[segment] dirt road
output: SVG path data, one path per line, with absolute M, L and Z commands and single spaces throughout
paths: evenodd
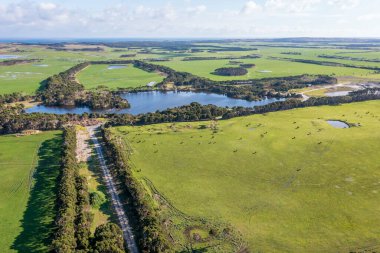
M 93 144 L 97 155 L 99 159 L 100 166 L 103 174 L 103 178 L 106 183 L 108 193 L 112 200 L 112 204 L 118 217 L 119 223 L 122 229 L 125 242 L 130 253 L 139 253 L 137 246 L 132 230 L 127 217 L 125 213 L 119 197 L 111 174 L 107 166 L 104 158 L 103 149 L 98 140 L 95 133 L 99 126 L 91 126 L 86 128 L 90 134 L 90 138 Z

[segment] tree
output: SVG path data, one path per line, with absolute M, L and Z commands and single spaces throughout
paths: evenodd
M 94 235 L 93 244 L 93 252 L 96 253 L 123 253 L 125 252 L 124 247 L 124 243 L 122 230 L 116 224 L 112 223 L 106 223 L 108 224 L 99 225 L 101 226 L 97 227 Z

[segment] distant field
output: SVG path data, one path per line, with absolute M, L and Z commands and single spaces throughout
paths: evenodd
M 380 250 L 380 204 L 379 200 L 380 188 L 380 162 L 379 157 L 380 141 L 380 101 L 371 101 L 338 106 L 328 106 L 300 109 L 236 118 L 214 124 L 215 134 L 209 127 L 211 122 L 163 124 L 135 127 L 119 127 L 111 129 L 114 134 L 122 137 L 133 150 L 131 162 L 135 175 L 143 181 L 150 180 L 157 191 L 168 199 L 179 210 L 192 217 L 203 217 L 207 220 L 216 220 L 229 223 L 241 233 L 251 252 L 347 252 L 365 249 L 376 251 Z M 360 125 L 349 129 L 335 129 L 327 123 L 330 118 Z
M 107 86 L 112 89 L 121 88 L 131 88 L 145 86 L 149 83 L 153 82 L 157 83 L 162 81 L 164 77 L 157 73 L 150 73 L 134 67 L 131 65 L 125 65 L 124 64 L 125 68 L 113 69 L 109 69 L 109 65 L 92 65 L 80 72 L 77 77 L 80 82 L 88 89 L 93 89 L 101 85 Z
M 292 76 L 304 74 L 322 74 L 338 76 L 354 76 L 371 78 L 380 77 L 380 76 L 373 73 L 375 71 L 360 69 L 340 67 L 324 66 L 275 60 L 271 60 L 262 58 L 261 59 L 237 60 L 246 63 L 251 63 L 256 64 L 256 67 L 248 69 L 249 73 L 243 76 L 237 76 L 233 77 L 227 76 L 220 76 L 212 74 L 215 69 L 223 67 L 232 67 L 237 65 L 231 65 L 229 60 L 218 60 L 196 61 L 181 61 L 178 59 L 168 62 L 163 62 L 159 64 L 173 68 L 178 71 L 190 72 L 191 73 L 203 77 L 209 78 L 213 80 L 238 80 L 255 79 L 273 77 L 279 77 Z
M 21 56 L 21 59 L 40 59 L 42 62 L 7 66 L 0 66 L 0 94 L 6 94 L 14 92 L 20 92 L 26 94 L 34 94 L 44 80 L 48 77 L 63 71 L 81 62 L 87 61 L 112 60 L 170 58 L 168 62 L 152 62 L 156 64 L 168 66 L 178 71 L 183 71 L 214 80 L 233 80 L 291 76 L 303 74 L 323 74 L 339 76 L 353 76 L 358 78 L 375 79 L 380 79 L 380 74 L 370 70 L 352 68 L 325 66 L 268 59 L 271 57 L 278 57 L 335 62 L 359 66 L 380 67 L 380 63 L 352 60 L 319 58 L 318 55 L 328 55 L 370 59 L 375 60 L 380 58 L 380 52 L 372 50 L 334 49 L 325 47 L 317 48 L 308 48 L 284 47 L 293 45 L 284 43 L 282 47 L 271 47 L 269 42 L 267 47 L 261 43 L 258 47 L 251 43 L 241 42 L 234 44 L 202 43 L 204 52 L 174 51 L 150 48 L 122 49 L 103 47 L 104 51 L 95 52 L 75 51 L 58 51 L 42 46 L 13 45 L 8 48 L 0 50 L 0 54 Z M 143 86 L 152 81 L 159 82 L 164 78 L 158 74 L 145 72 L 130 66 L 124 69 L 107 70 L 107 65 L 91 66 L 79 74 L 79 78 L 89 90 L 95 88 L 99 85 L 105 85 L 113 89 L 120 87 L 136 87 Z M 235 57 L 246 56 L 251 54 L 259 54 L 263 57 L 259 59 L 235 59 L 244 63 L 255 63 L 256 67 L 249 69 L 249 73 L 244 76 L 233 77 L 219 76 L 212 74 L 216 68 L 236 66 L 230 64 L 230 60 L 181 61 L 185 57 Z M 211 46 L 235 46 L 256 48 L 259 50 L 243 51 L 230 51 L 210 52 Z M 124 54 L 136 55 L 135 57 L 127 58 L 119 58 Z M 80 48 L 84 45 L 68 45 L 67 48 Z M 295 52 L 301 55 L 283 54 L 287 52 Z M 150 53 L 140 52 L 147 49 Z
M 21 137 L 15 137 L 12 135 L 0 136 L 0 143 L 0 244 L 1 252 L 48 252 L 54 230 L 54 226 L 56 193 L 56 181 L 59 174 L 59 165 L 61 145 L 61 136 L 60 132 L 47 132 L 37 135 Z

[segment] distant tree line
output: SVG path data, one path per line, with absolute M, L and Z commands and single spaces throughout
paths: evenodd
M 13 59 L 15 60 L 10 60 L 0 61 L 0 66 L 9 66 L 21 64 L 24 64 L 36 62 L 40 62 L 42 60 L 38 59 Z
M 138 232 L 137 237 L 140 250 L 145 253 L 149 253 L 170 252 L 170 246 L 163 231 L 163 225 L 158 217 L 157 212 L 154 207 L 150 197 L 139 180 L 134 177 L 130 167 L 129 158 L 130 150 L 127 150 L 122 141 L 112 136 L 108 129 L 103 129 L 103 138 L 105 142 L 106 152 L 109 163 L 113 166 L 112 170 L 120 180 L 126 195 L 130 197 L 134 207 L 134 211 L 138 218 L 137 225 L 137 230 Z
M 333 55 L 329 55 L 321 54 L 323 55 L 318 55 L 319 58 L 332 59 L 346 60 L 357 61 L 372 62 L 379 63 L 380 61 L 380 59 L 370 59 L 362 57 L 355 57 L 347 56 Z
M 56 219 L 57 230 L 52 245 L 54 252 L 61 253 L 72 253 L 76 252 L 85 253 L 120 253 L 124 252 L 124 242 L 121 229 L 115 224 L 107 224 L 97 227 L 93 238 L 91 238 L 91 224 L 94 216 L 89 212 L 89 197 L 86 177 L 79 175 L 79 167 L 76 158 L 76 132 L 75 127 L 69 127 L 64 130 L 64 142 L 61 166 L 61 173 L 58 186 L 59 187 L 57 199 L 57 203 L 58 211 Z
M 124 54 L 119 56 L 121 57 L 119 58 L 131 58 L 136 57 L 136 54 Z
M 257 54 L 249 54 L 251 55 L 237 56 L 231 56 L 221 57 L 207 56 L 209 57 L 203 56 L 205 57 L 200 56 L 186 57 L 181 60 L 184 61 L 195 61 L 214 60 L 229 60 L 248 59 L 257 59 L 262 57 L 261 55 Z
M 307 59 L 284 58 L 276 57 L 271 57 L 271 59 L 278 60 L 294 62 L 310 64 L 318 65 L 327 66 L 344 67 L 361 69 L 377 71 L 377 72 L 380 71 L 380 67 L 370 66 L 366 66 L 349 64 L 337 62 L 324 61 L 320 61 Z
M 298 52 L 293 52 L 289 51 L 291 52 L 281 52 L 281 54 L 286 55 L 302 55 L 302 53 Z
M 47 49 L 49 49 L 57 51 L 65 51 L 82 52 L 101 52 L 105 50 L 101 47 L 82 48 L 69 48 L 53 46 L 54 47 L 47 47 Z

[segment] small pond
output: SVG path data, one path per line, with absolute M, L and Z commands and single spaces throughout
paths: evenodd
M 19 58 L 22 56 L 16 55 L 1 55 L 0 53 L 0 59 L 14 59 Z
M 350 126 L 346 123 L 341 121 L 333 120 L 329 120 L 326 122 L 335 128 L 342 128 L 340 129 L 350 128 Z
M 325 93 L 326 96 L 331 97 L 343 96 L 347 96 L 351 91 L 337 91 L 333 92 L 329 92 Z
M 50 65 L 44 64 L 35 64 L 32 66 L 39 67 L 47 67 Z
M 45 113 L 64 114 L 69 113 L 78 114 L 95 112 L 108 113 L 127 113 L 136 115 L 137 114 L 157 111 L 189 104 L 193 102 L 197 102 L 203 105 L 211 104 L 223 107 L 232 107 L 237 106 L 248 107 L 259 106 L 268 104 L 279 101 L 283 101 L 286 99 L 276 99 L 274 98 L 257 101 L 248 101 L 240 99 L 235 99 L 222 95 L 208 93 L 188 92 L 178 92 L 172 91 L 168 92 L 150 91 L 151 92 L 128 93 L 120 95 L 124 98 L 128 100 L 132 108 L 120 110 L 92 110 L 87 107 L 49 107 L 41 105 L 26 109 L 26 112 L 30 113 L 37 112 Z
M 122 69 L 128 67 L 125 65 L 111 65 L 106 69 L 111 70 L 118 69 Z

